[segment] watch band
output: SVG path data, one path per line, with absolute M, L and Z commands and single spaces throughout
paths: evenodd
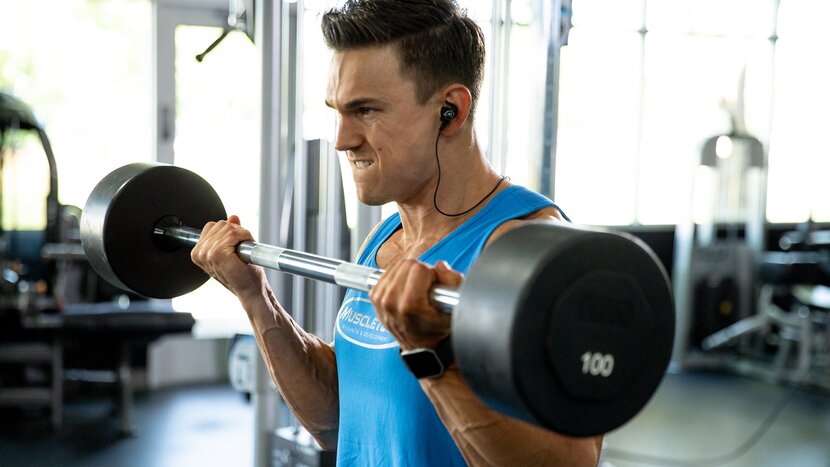
M 455 361 L 451 340 L 450 336 L 448 336 L 439 343 L 434 350 L 436 354 L 439 358 L 443 365 L 445 369 Z
M 446 368 L 454 362 L 454 355 L 452 349 L 451 339 L 447 337 L 438 344 L 434 349 L 428 348 L 419 348 L 408 350 L 401 350 L 400 354 L 405 364 L 417 379 L 429 378 L 437 378 L 443 375 Z

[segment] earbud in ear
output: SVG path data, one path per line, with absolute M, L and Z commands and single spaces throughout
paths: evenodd
M 442 107 L 441 110 L 440 120 L 441 122 L 441 130 L 445 129 L 448 124 L 457 116 L 457 107 L 452 104 L 447 104 L 447 106 Z

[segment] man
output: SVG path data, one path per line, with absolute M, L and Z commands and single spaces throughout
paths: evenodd
M 252 238 L 235 217 L 206 225 L 192 255 L 194 261 L 238 296 L 249 317 L 266 364 L 289 407 L 324 449 L 337 449 L 339 465 L 523 465 L 596 465 L 602 437 L 583 439 L 568 438 L 496 413 L 479 401 L 462 379 L 449 353 L 450 316 L 434 308 L 427 291 L 436 283 L 458 287 L 466 270 L 487 243 L 529 219 L 566 219 L 548 199 L 511 184 L 490 167 L 478 144 L 473 128 L 473 112 L 478 97 L 484 64 L 483 36 L 479 28 L 449 0 L 355 0 L 323 16 L 323 32 L 328 45 L 334 50 L 326 101 L 339 115 L 336 148 L 349 159 L 359 199 L 371 206 L 395 201 L 400 211 L 378 225 L 364 244 L 357 262 L 386 270 L 370 294 L 349 289 L 338 317 L 333 347 L 298 327 L 276 300 L 261 270 L 238 260 L 234 245 Z M 418 367 L 417 357 L 442 358 L 443 372 Z

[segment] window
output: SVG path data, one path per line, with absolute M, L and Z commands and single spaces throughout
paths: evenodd
M 44 126 L 54 149 L 59 175 L 59 198 L 62 203 L 83 206 L 94 185 L 113 169 L 130 162 L 153 160 L 152 131 L 152 27 L 151 4 L 146 0 L 112 0 L 105 2 L 82 0 L 51 1 L 32 0 L 23 2 L 5 2 L 0 17 L 0 89 L 15 96 L 29 105 Z M 45 156 L 36 139 L 27 138 L 5 171 L 8 176 L 26 180 L 47 179 Z M 15 220 L 21 229 L 41 229 L 45 224 L 45 215 L 40 219 L 30 217 L 32 212 L 43 213 L 44 187 L 33 187 L 28 183 L 15 186 L 27 193 L 14 192 L 17 202 L 22 204 L 16 208 L 21 217 Z M 3 190 L 11 196 L 12 185 Z
M 773 0 L 582 0 L 574 2 L 573 27 L 569 45 L 562 50 L 556 181 L 556 200 L 566 207 L 576 222 L 611 225 L 636 224 L 674 224 L 688 217 L 692 186 L 701 141 L 708 137 L 731 130 L 726 104 L 734 104 L 738 100 L 740 80 L 746 79 L 743 93 L 747 131 L 763 142 L 769 155 L 767 217 L 770 222 L 800 222 L 813 213 L 817 220 L 830 220 L 830 208 L 819 202 L 830 197 L 830 189 L 818 179 L 830 169 L 827 146 L 822 140 L 821 109 L 830 104 L 830 89 L 823 85 L 830 77 L 830 66 L 806 50 L 823 50 L 830 41 L 817 20 L 830 10 L 823 2 L 781 0 L 779 10 Z
M 782 0 L 778 24 L 779 39 L 775 51 L 775 87 L 769 150 L 769 173 L 768 220 L 775 222 L 801 222 L 813 216 L 815 221 L 830 221 L 830 184 L 826 180 L 830 170 L 830 145 L 825 137 L 830 119 L 828 112 L 830 105 L 830 62 L 822 58 L 822 51 L 830 49 L 830 36 L 822 19 L 830 15 L 830 3 L 821 1 Z
M 261 141 L 260 128 L 260 80 L 259 53 L 249 38 L 239 30 L 231 32 L 199 62 L 196 57 L 221 35 L 227 20 L 227 12 L 205 6 L 200 9 L 179 9 L 160 6 L 158 32 L 160 57 L 172 56 L 172 61 L 159 60 L 159 96 L 175 96 L 171 103 L 160 97 L 162 109 L 174 108 L 172 151 L 172 163 L 201 175 L 216 190 L 228 214 L 238 214 L 244 227 L 257 235 L 259 223 Z M 172 299 L 175 310 L 191 313 L 198 322 L 193 333 L 200 337 L 225 335 L 250 328 L 239 301 L 217 281 L 211 280 L 191 293 Z M 159 159 L 169 146 L 160 144 Z

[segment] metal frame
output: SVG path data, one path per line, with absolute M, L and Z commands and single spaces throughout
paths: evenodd
M 509 106 L 508 93 L 510 34 L 512 25 L 511 10 L 512 0 L 492 0 L 491 10 L 492 14 L 491 27 L 491 49 L 488 53 L 492 77 L 490 91 L 491 108 L 488 131 L 488 157 L 499 173 L 504 173 L 506 168 L 507 138 L 507 111 Z
M 262 89 L 261 125 L 262 153 L 260 172 L 261 182 L 260 213 L 260 227 L 259 238 L 267 242 L 279 242 L 283 228 L 282 219 L 282 195 L 285 177 L 282 168 L 283 156 L 286 152 L 286 142 L 281 136 L 287 121 L 281 110 L 284 102 L 283 83 L 286 75 L 284 41 L 285 29 L 283 9 L 286 3 L 258 0 L 255 5 L 255 43 L 261 55 Z M 255 414 L 254 465 L 260 467 L 271 465 L 271 440 L 281 409 L 280 398 L 274 389 L 262 357 L 255 359 L 255 390 L 252 396 Z M 276 294 L 281 295 L 286 287 L 274 271 L 268 271 L 266 275 Z
M 557 142 L 558 114 L 558 99 L 560 68 L 560 58 L 562 42 L 561 33 L 561 0 L 550 0 L 544 4 L 543 15 L 546 19 L 547 34 L 548 35 L 546 73 L 544 95 L 545 102 L 544 107 L 542 135 L 542 156 L 539 185 L 541 193 L 553 199 L 555 191 L 555 165 Z
M 221 27 L 227 27 L 227 4 L 214 1 L 197 6 L 181 1 L 159 0 L 153 4 L 153 25 L 156 56 L 154 74 L 154 89 L 156 106 L 154 132 L 156 144 L 156 162 L 173 163 L 173 145 L 175 138 L 175 28 L 181 24 Z

